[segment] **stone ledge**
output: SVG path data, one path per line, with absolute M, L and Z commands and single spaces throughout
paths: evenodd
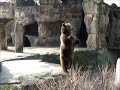
M 39 58 L 39 54 L 27 53 L 18 53 L 5 51 L 1 51 L 0 55 L 1 53 L 1 62 L 10 61 L 18 60 L 19 59 L 20 60 L 31 59 L 34 58 L 32 59 L 37 59 L 38 56 Z

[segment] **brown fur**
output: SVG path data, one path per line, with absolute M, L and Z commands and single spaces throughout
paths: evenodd
M 61 28 L 61 32 L 60 41 L 61 41 L 60 48 L 60 61 L 62 68 L 64 72 L 68 72 L 67 69 L 71 68 L 71 66 L 73 62 L 73 56 L 74 50 L 74 46 L 79 43 L 79 40 L 74 37 L 71 33 L 72 28 L 70 24 L 64 23 L 63 23 Z

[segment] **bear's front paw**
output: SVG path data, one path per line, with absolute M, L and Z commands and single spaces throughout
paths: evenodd
M 72 40 L 73 39 L 75 38 L 71 35 L 67 37 L 69 38 L 68 39 Z

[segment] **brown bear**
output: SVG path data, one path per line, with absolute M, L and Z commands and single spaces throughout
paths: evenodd
M 68 72 L 67 69 L 71 68 L 71 66 L 73 62 L 73 58 L 74 54 L 73 56 L 74 50 L 75 45 L 79 43 L 80 41 L 80 40 L 75 38 L 71 33 L 72 27 L 69 23 L 62 23 L 61 31 L 60 42 L 61 42 L 60 45 L 60 61 L 62 68 L 64 72 Z

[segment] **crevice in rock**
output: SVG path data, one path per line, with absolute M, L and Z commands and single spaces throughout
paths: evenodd
M 87 47 L 86 40 L 87 42 L 88 34 L 86 30 L 86 26 L 84 20 L 85 15 L 83 10 L 81 11 L 82 15 L 82 19 L 81 26 L 79 30 L 78 35 L 77 35 L 81 42 L 80 43 L 79 47 Z

